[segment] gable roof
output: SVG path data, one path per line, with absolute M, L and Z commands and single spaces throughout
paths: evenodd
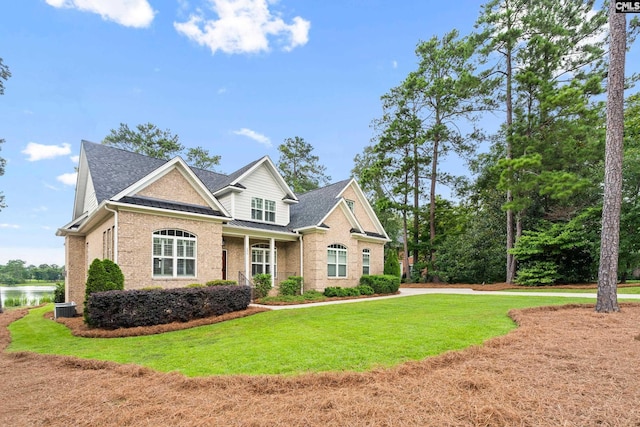
M 350 181 L 350 179 L 346 179 L 318 189 L 307 192 L 298 196 L 299 204 L 291 206 L 290 211 L 291 219 L 289 227 L 293 229 L 297 229 L 314 226 L 320 226 L 322 221 L 326 216 L 336 205 L 339 202 L 338 197 Z
M 341 208 L 343 212 L 352 226 L 352 232 L 365 236 L 389 240 L 387 235 L 361 189 L 357 183 L 352 177 L 303 194 L 298 196 L 299 204 L 291 207 L 291 220 L 289 227 L 293 230 L 299 230 L 305 228 L 318 227 L 322 228 L 327 226 L 322 222 L 336 209 Z M 352 184 L 355 191 L 367 215 L 371 218 L 377 230 L 365 230 L 360 224 L 358 220 L 348 207 L 343 194 Z

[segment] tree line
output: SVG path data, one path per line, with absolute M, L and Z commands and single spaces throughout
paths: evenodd
M 31 280 L 48 282 L 52 282 L 64 280 L 64 267 L 53 264 L 27 265 L 25 260 L 10 260 L 4 265 L 0 265 L 0 284 L 10 285 L 19 284 L 23 284 Z

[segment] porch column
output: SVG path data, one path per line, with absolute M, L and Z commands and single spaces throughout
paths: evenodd
M 275 240 L 274 238 L 270 238 L 270 264 L 271 280 L 271 284 L 272 288 L 275 287 L 275 277 L 276 273 L 275 266 L 276 268 L 275 259 Z
M 245 234 L 244 239 L 244 250 L 245 272 L 245 277 L 250 278 L 251 278 L 250 271 L 250 247 L 249 236 Z

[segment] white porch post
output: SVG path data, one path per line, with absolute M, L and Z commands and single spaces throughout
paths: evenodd
M 245 272 L 245 277 L 249 279 L 251 278 L 250 271 L 250 247 L 249 236 L 245 234 L 244 239 L 244 250 Z
M 275 277 L 276 273 L 275 266 L 276 266 L 275 261 L 275 240 L 274 238 L 270 238 L 270 257 L 269 261 L 270 261 L 271 283 L 271 285 L 272 289 L 275 285 Z

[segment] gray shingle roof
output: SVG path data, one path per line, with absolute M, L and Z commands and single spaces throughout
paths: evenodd
M 177 202 L 168 202 L 164 200 L 157 199 L 146 197 L 137 196 L 133 197 L 127 196 L 119 200 L 120 202 L 135 205 L 184 212 L 215 216 L 225 216 L 222 212 L 213 209 L 209 207 Z
M 290 221 L 289 228 L 294 229 L 318 225 L 321 221 L 338 202 L 338 195 L 345 187 L 349 183 L 351 179 L 346 179 L 319 189 L 313 190 L 298 196 L 299 203 L 290 207 Z
M 135 153 L 112 147 L 83 140 L 82 144 L 86 155 L 98 203 L 111 198 L 167 162 L 167 160 L 152 158 L 141 154 Z
M 109 146 L 82 140 L 98 203 L 108 200 L 165 164 L 167 160 L 154 158 Z M 347 179 L 297 196 L 299 203 L 290 206 L 290 223 L 285 227 L 275 225 L 235 220 L 228 223 L 231 225 L 277 231 L 289 232 L 295 229 L 320 225 L 321 221 L 339 201 L 338 195 L 351 180 Z M 228 175 L 197 168 L 191 168 L 194 173 L 203 183 L 212 194 L 230 185 L 262 159 L 258 159 Z M 182 211 L 186 210 L 190 212 L 195 208 L 184 204 L 164 202 L 157 206 L 150 199 L 135 197 L 121 200 L 126 203 L 130 203 Z M 197 213 L 213 214 L 214 210 L 212 209 Z

